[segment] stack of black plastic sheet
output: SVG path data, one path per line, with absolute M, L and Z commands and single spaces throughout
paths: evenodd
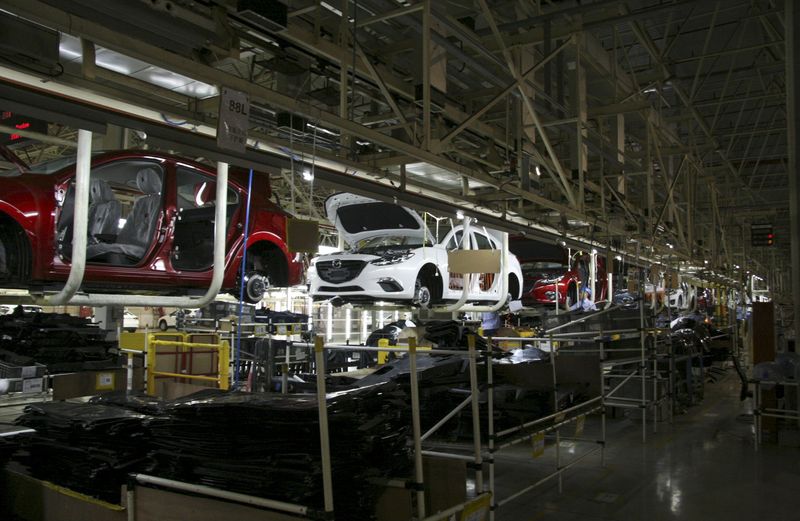
M 35 433 L 33 430 L 7 423 L 0 422 L 0 470 L 3 469 L 12 456 L 29 437 Z
M 487 349 L 488 345 L 485 339 L 477 335 L 474 330 L 455 321 L 432 321 L 425 324 L 425 338 L 438 346 L 442 349 L 457 349 L 461 348 L 466 349 L 468 346 L 468 337 L 473 334 L 476 339 L 476 350 L 483 350 Z
M 162 414 L 164 407 L 167 402 L 159 398 L 148 395 L 142 391 L 133 392 L 123 391 L 112 391 L 91 398 L 88 403 L 100 405 L 120 407 L 146 415 L 150 415 L 154 416 Z
M 47 365 L 50 373 L 105 369 L 119 365 L 114 342 L 105 341 L 106 332 L 95 325 L 88 319 L 57 313 L 25 313 L 21 315 L 10 315 L 0 316 L 0 349 L 29 357 L 35 362 Z
M 26 447 L 28 454 L 20 458 L 34 476 L 109 501 L 119 501 L 120 487 L 132 471 L 323 509 L 323 498 L 320 436 L 316 396 L 261 394 L 207 390 L 167 403 L 147 397 L 114 393 L 93 399 L 94 403 L 80 404 L 57 402 L 29 406 L 16 423 L 33 428 L 39 432 Z M 410 425 L 407 392 L 392 382 L 327 395 L 336 518 L 367 520 L 374 516 L 377 489 L 371 478 L 410 476 L 411 461 L 408 440 Z
M 120 488 L 128 473 L 143 470 L 147 462 L 148 441 L 144 421 L 149 417 L 123 408 L 92 404 L 77 404 L 62 402 L 51 402 L 27 406 L 23 415 L 17 419 L 17 424 L 35 429 L 37 433 L 26 446 L 29 455 L 21 457 L 21 462 L 26 465 L 34 476 L 110 502 L 120 502 Z
M 152 438 L 152 474 L 179 480 L 319 508 L 323 508 L 321 457 L 316 396 L 207 392 L 170 403 L 164 409 L 165 414 L 150 422 L 149 427 Z M 329 428 L 333 475 L 348 477 L 334 480 L 334 500 L 337 513 L 344 519 L 369 519 L 373 517 L 376 490 L 368 478 L 406 476 L 410 467 L 407 438 L 410 422 L 405 408 L 406 394 L 395 385 L 386 384 L 331 395 L 328 400 Z

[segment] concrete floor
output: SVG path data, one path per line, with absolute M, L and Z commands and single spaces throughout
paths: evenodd
M 649 425 L 647 443 L 641 444 L 641 423 L 628 420 L 609 420 L 605 466 L 601 468 L 599 455 L 591 455 L 567 471 L 563 479 L 563 492 L 559 493 L 555 480 L 500 507 L 496 516 L 497 521 L 561 521 L 696 520 L 723 519 L 727 521 L 766 519 L 800 521 L 800 449 L 763 445 L 757 453 L 754 449 L 752 423 L 741 417 L 750 403 L 738 401 L 739 384 L 734 375 L 727 375 L 721 383 L 707 384 L 705 401 L 681 415 L 676 415 L 673 424 L 661 422 L 655 435 Z M 545 456 L 533 460 L 529 443 L 497 455 L 497 491 L 499 500 L 535 481 L 554 467 L 553 447 L 549 447 Z M 590 443 L 568 444 L 565 448 L 563 458 L 569 458 L 570 449 L 578 454 L 593 447 Z M 587 423 L 586 434 L 596 435 L 598 422 Z

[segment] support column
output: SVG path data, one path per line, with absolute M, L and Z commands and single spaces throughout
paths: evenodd
M 339 116 L 345 119 L 349 119 L 348 89 L 349 79 L 348 67 L 343 61 L 340 68 L 340 91 Z M 349 7 L 349 0 L 342 0 L 341 5 L 342 14 L 338 38 L 340 47 L 347 50 L 349 39 L 348 17 Z M 340 145 L 341 147 L 340 156 L 347 158 L 349 155 L 349 137 L 342 129 L 340 132 Z
M 622 113 L 609 116 L 610 137 L 610 141 L 616 152 L 617 160 L 624 165 L 625 157 L 625 117 Z M 615 189 L 621 196 L 625 196 L 626 192 L 626 179 L 623 171 L 617 178 Z
M 570 91 L 571 111 L 576 119 L 576 137 L 572 144 L 570 152 L 570 167 L 572 171 L 573 180 L 577 179 L 578 186 L 577 205 L 579 210 L 583 212 L 585 205 L 585 178 L 588 167 L 588 150 L 585 140 L 587 136 L 587 108 L 585 72 L 581 63 L 581 53 L 582 39 L 576 35 L 575 54 L 574 62 L 568 64 L 569 71 L 568 75 Z
M 431 62 L 431 25 L 432 21 L 431 8 L 431 0 L 423 0 L 422 25 L 422 39 L 421 44 L 422 54 L 420 62 L 422 67 L 423 120 L 423 149 L 430 150 L 431 138 L 431 84 L 430 86 L 431 74 L 430 68 Z
M 800 102 L 800 70 L 795 63 L 796 55 L 800 55 L 800 40 L 795 32 L 800 32 L 800 16 L 794 0 L 785 0 L 786 40 L 786 70 L 787 116 L 788 124 L 787 135 L 789 160 L 788 164 L 790 211 L 791 259 L 791 286 L 794 308 L 794 324 L 800 324 L 797 317 L 800 315 L 800 183 L 797 178 L 798 156 L 800 152 L 800 145 L 797 134 L 798 118 L 798 102 Z
M 645 160 L 646 162 L 646 185 L 645 198 L 642 202 L 643 206 L 647 209 L 647 225 L 644 229 L 652 229 L 655 222 L 655 207 L 653 191 L 653 172 L 652 149 L 652 139 L 648 120 L 647 127 Z

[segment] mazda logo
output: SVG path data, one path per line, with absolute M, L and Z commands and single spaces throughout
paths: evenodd
M 332 261 L 332 266 L 335 268 L 341 268 L 342 264 L 341 260 L 337 259 L 336 259 Z

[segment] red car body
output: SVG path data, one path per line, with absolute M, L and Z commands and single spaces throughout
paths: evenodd
M 576 303 L 582 283 L 588 285 L 588 254 L 581 252 L 573 253 L 571 260 L 568 250 L 560 246 L 543 243 L 529 239 L 515 239 L 511 241 L 510 250 L 519 258 L 523 276 L 522 304 L 527 306 L 548 304 L 553 306 L 557 301 L 560 306 L 567 306 Z M 595 290 L 595 301 L 606 299 L 606 275 L 603 259 L 598 256 Z M 582 282 L 582 272 L 586 272 L 583 276 L 586 280 Z M 580 262 L 585 262 L 585 267 L 581 267 Z
M 132 181 L 118 185 L 114 172 L 132 172 L 136 169 L 152 169 L 162 177 L 153 196 L 161 200 L 155 207 L 151 236 L 134 258 L 110 254 L 114 247 L 106 246 L 107 253 L 94 259 L 88 257 L 82 289 L 107 291 L 132 290 L 174 294 L 201 292 L 210 285 L 212 274 L 213 219 L 216 171 L 204 165 L 173 156 L 145 151 L 122 151 L 97 155 L 92 157 L 92 182 L 105 175 L 118 206 L 127 204 L 135 209 L 138 190 Z M 56 229 L 70 226 L 71 215 L 67 215 L 64 202 L 68 199 L 75 175 L 75 165 L 67 161 L 60 165 L 45 164 L 29 173 L 0 174 L 0 250 L 0 280 L 4 286 L 37 289 L 58 285 L 67 279 L 70 269 L 71 239 L 65 244 Z M 287 213 L 269 200 L 271 193 L 268 175 L 254 175 L 247 247 L 247 273 L 268 276 L 271 283 L 279 286 L 298 284 L 302 276 L 302 262 L 289 252 L 285 242 Z M 222 289 L 238 295 L 239 272 L 242 260 L 248 177 L 247 171 L 231 167 L 229 174 L 229 198 L 226 240 L 225 274 Z M 126 219 L 132 219 L 132 210 L 125 219 L 119 219 L 119 237 L 123 234 Z M 192 187 L 188 180 L 200 186 L 200 193 L 187 193 Z M 119 179 L 135 179 L 137 187 L 140 174 Z

